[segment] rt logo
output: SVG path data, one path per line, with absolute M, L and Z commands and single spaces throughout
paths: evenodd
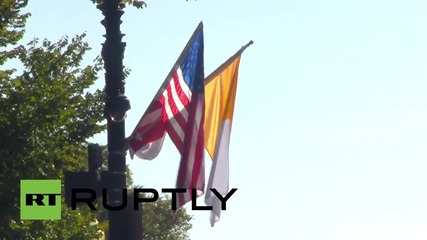
M 21 180 L 20 185 L 20 194 L 21 220 L 38 220 L 57 219 L 61 219 L 61 180 Z

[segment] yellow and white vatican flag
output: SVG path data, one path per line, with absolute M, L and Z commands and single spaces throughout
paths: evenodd
M 213 188 L 224 197 L 229 192 L 229 146 L 236 95 L 238 76 L 238 72 L 241 54 L 253 42 L 251 41 L 212 73 L 205 80 L 205 119 L 204 123 L 205 143 L 205 147 L 210 156 L 213 161 L 209 179 L 206 191 L 205 202 L 207 205 L 213 207 L 210 218 L 211 226 L 214 226 L 215 222 L 219 221 L 221 210 L 221 202 L 210 189 Z

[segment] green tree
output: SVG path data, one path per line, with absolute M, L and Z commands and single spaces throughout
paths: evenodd
M 103 107 L 103 93 L 99 89 L 93 93 L 85 92 L 87 88 L 93 84 L 96 79 L 96 74 L 101 68 L 99 61 L 89 66 L 79 67 L 83 56 L 90 48 L 83 40 L 84 34 L 70 40 L 66 37 L 55 43 L 45 40 L 39 44 L 38 40 L 33 40 L 26 46 L 20 46 L 14 49 L 10 53 L 17 57 L 23 65 L 22 73 L 0 78 L 0 91 L 2 95 L 0 99 L 0 184 L 1 188 L 0 197 L 1 215 L 0 234 L 7 239 L 45 239 L 47 235 L 52 239 L 83 239 L 96 236 L 98 231 L 98 226 L 88 224 L 95 220 L 95 215 L 76 211 L 70 211 L 64 208 L 63 215 L 63 221 L 19 221 L 19 179 L 62 179 L 65 171 L 80 170 L 86 168 L 86 139 L 106 128 L 101 124 Z
M 8 46 L 15 44 L 21 39 L 25 31 L 25 25 L 27 18 L 31 15 L 28 13 L 23 14 L 19 11 L 27 5 L 27 0 L 2 0 L 0 3 L 0 66 L 4 64 L 7 60 L 13 57 L 12 51 L 6 51 L 2 49 Z M 8 70 L 0 70 L 0 79 L 9 78 L 13 72 L 13 68 Z
M 146 7 L 147 6 L 145 2 L 141 0 L 121 0 L 121 4 L 122 3 L 126 5 L 131 5 L 139 9 L 140 8 Z M 100 4 L 106 1 L 104 0 L 89 0 L 93 2 L 93 3 Z
M 66 37 L 55 43 L 45 40 L 40 43 L 35 39 L 26 46 L 16 45 L 25 32 L 25 23 L 30 14 L 20 12 L 27 4 L 27 0 L 1 0 L 0 5 L 0 67 L 9 59 L 19 58 L 23 69 L 19 74 L 16 69 L 0 69 L 0 239 L 88 239 L 99 235 L 100 225 L 93 225 L 96 215 L 84 209 L 73 211 L 66 208 L 63 203 L 62 221 L 20 221 L 19 216 L 19 183 L 21 179 L 62 179 L 64 171 L 83 169 L 86 163 L 86 139 L 106 128 L 102 125 L 103 95 L 100 90 L 87 94 L 85 90 L 95 82 L 97 73 L 101 68 L 100 62 L 96 61 L 93 65 L 80 67 L 82 57 L 91 48 L 83 41 L 84 33 L 70 40 Z
M 171 199 L 166 195 L 162 195 L 159 200 L 155 202 L 147 203 L 143 204 L 143 225 L 144 233 L 143 231 L 144 240 L 184 240 L 189 239 L 188 232 L 192 227 L 191 221 L 192 217 L 183 208 L 179 209 L 174 213 L 170 210 L 171 204 Z
M 4 47 L 10 44 L 15 44 L 22 38 L 25 31 L 25 25 L 26 21 L 30 15 L 29 13 L 22 13 L 19 11 L 27 5 L 28 0 L 2 0 L 0 4 L 0 47 Z M 4 63 L 4 60 L 0 63 Z

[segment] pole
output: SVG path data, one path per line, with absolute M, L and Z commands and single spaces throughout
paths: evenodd
M 105 73 L 105 116 L 107 120 L 108 150 L 108 171 L 103 173 L 101 179 L 103 187 L 107 189 L 108 195 L 108 202 L 110 206 L 117 206 L 123 203 L 122 190 L 126 188 L 126 173 L 125 152 L 123 148 L 125 141 L 125 126 L 124 119 L 126 115 L 126 111 L 130 109 L 130 104 L 124 93 L 124 83 L 123 61 L 125 44 L 122 40 L 123 35 L 120 30 L 121 18 L 123 12 L 124 4 L 120 4 L 120 0 L 105 0 L 97 6 L 105 17 L 101 22 L 104 26 L 106 30 L 105 39 L 102 49 L 102 56 L 104 61 Z M 119 211 L 109 211 L 109 217 L 108 240 L 114 240 L 125 239 L 127 227 L 123 222 L 123 214 Z

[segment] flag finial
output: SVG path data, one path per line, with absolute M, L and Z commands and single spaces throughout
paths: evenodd
M 251 39 L 248 43 L 241 48 L 241 51 L 243 51 L 248 47 L 254 43 Z

